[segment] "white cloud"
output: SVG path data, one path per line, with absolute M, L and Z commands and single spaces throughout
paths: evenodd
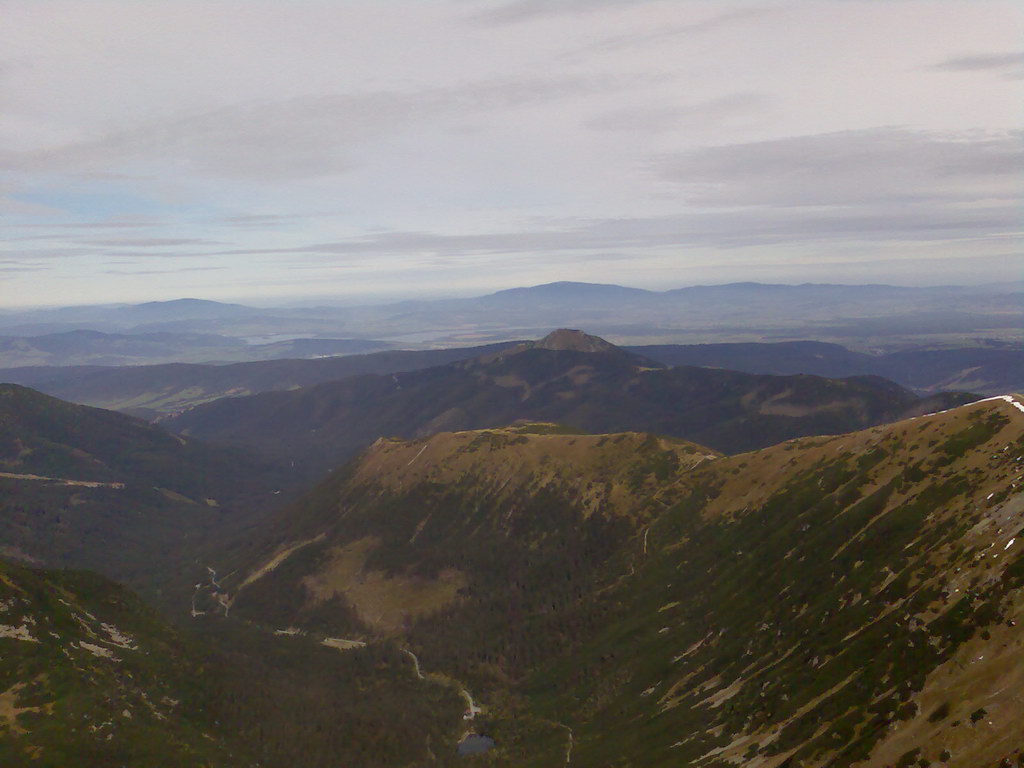
M 704 148 L 657 159 L 655 171 L 662 177 L 679 185 L 689 203 L 701 206 L 840 206 L 930 202 L 933 206 L 996 200 L 1020 200 L 1024 195 L 1024 132 L 951 132 L 917 131 L 895 128 L 877 128 Z
M 750 249 L 746 264 L 793 264 L 793 248 L 876 249 L 892 261 L 891 243 L 926 243 L 906 251 L 908 259 L 946 258 L 951 241 L 1005 245 L 1020 192 L 1019 70 L 1024 11 L 1017 3 L 994 0 L 925 3 L 630 0 L 498 1 L 396 0 L 385 5 L 367 0 L 222 0 L 6 0 L 0 36 L 0 159 L 4 224 L 19 257 L 50 268 L 16 283 L 18 293 L 57 301 L 66 291 L 136 292 L 141 284 L 122 274 L 93 278 L 99 259 L 124 254 L 143 272 L 151 256 L 169 265 L 159 284 L 165 299 L 196 289 L 198 268 L 272 292 L 300 258 L 343 257 L 358 265 L 349 286 L 373 268 L 400 281 L 409 262 L 488 264 L 496 281 L 535 271 L 534 283 L 586 263 L 597 273 L 628 262 L 639 276 L 672 258 L 683 271 L 716 250 Z M 442 290 L 448 279 L 439 267 L 417 278 Z

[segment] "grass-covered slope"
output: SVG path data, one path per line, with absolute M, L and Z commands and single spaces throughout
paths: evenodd
M 1017 760 L 1024 743 L 1019 671 L 1024 668 L 1024 494 L 1024 405 L 999 398 L 841 436 L 805 438 L 725 459 L 690 444 L 673 444 L 642 435 L 530 434 L 549 430 L 526 427 L 439 435 L 423 442 L 382 441 L 283 517 L 272 537 L 225 586 L 234 612 L 270 626 L 299 625 L 310 632 L 404 643 L 426 666 L 469 684 L 487 711 L 476 724 L 499 741 L 487 759 L 499 765 L 561 765 L 569 754 L 572 766 L 907 766 L 927 763 L 975 768 Z
M 1024 445 L 1024 414 L 1015 404 L 994 400 L 915 420 L 835 438 L 802 440 L 712 463 L 681 480 L 687 495 L 651 526 L 647 556 L 637 556 L 637 576 L 606 595 L 609 621 L 572 656 L 543 666 L 524 689 L 543 713 L 572 712 L 566 721 L 577 729 L 573 765 L 827 766 L 944 764 L 976 768 L 1017 760 L 1024 738 L 1016 680 L 1024 655 L 1024 640 L 1017 626 L 1024 615 L 1024 498 L 1019 491 Z
M 8 768 L 47 766 L 115 766 L 130 765 L 183 768 L 198 766 L 245 766 L 255 764 L 228 748 L 206 721 L 197 684 L 203 671 L 185 642 L 130 593 L 98 575 L 82 572 L 52 572 L 31 570 L 0 562 L 0 763 Z
M 674 474 L 716 457 L 715 453 L 694 444 L 635 433 L 611 435 L 577 435 L 552 425 L 534 424 L 502 429 L 439 434 L 420 441 L 379 440 L 348 470 L 327 481 L 286 514 L 261 550 L 251 553 L 225 587 L 234 593 L 233 611 L 281 627 L 295 624 L 333 634 L 349 632 L 387 636 L 402 632 L 418 620 L 449 611 L 469 611 L 494 624 L 492 639 L 497 646 L 510 643 L 503 622 L 507 609 L 529 613 L 534 605 L 549 599 L 555 606 L 568 604 L 599 581 L 609 557 L 665 506 L 657 488 Z

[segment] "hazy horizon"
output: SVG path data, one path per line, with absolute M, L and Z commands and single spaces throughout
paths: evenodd
M 13 303 L 0 305 L 0 310 L 12 312 L 94 306 L 131 306 L 146 303 L 162 303 L 195 300 L 244 305 L 260 308 L 295 308 L 319 306 L 370 306 L 413 301 L 439 301 L 477 298 L 507 290 L 537 288 L 559 283 L 570 283 L 639 289 L 656 293 L 688 288 L 711 287 L 749 283 L 764 285 L 800 286 L 804 285 L 879 286 L 914 288 L 997 288 L 1007 285 L 1005 281 L 980 280 L 976 282 L 937 282 L 915 284 L 903 282 L 810 281 L 797 282 L 750 280 L 734 280 L 726 282 L 710 282 L 655 286 L 644 286 L 625 283 L 597 283 L 589 281 L 560 280 L 543 283 L 497 287 L 487 290 L 476 290 L 396 293 L 366 294 L 320 294 L 284 295 L 276 297 L 243 296 L 232 298 L 212 298 L 195 295 L 183 295 L 156 299 L 95 302 L 89 301 L 24 304 Z M 1010 284 L 1014 288 L 1024 280 L 1014 280 Z
M 269 304 L 329 297 L 348 303 L 471 295 L 562 280 L 610 283 L 653 289 L 745 281 L 784 283 L 978 284 L 1021 279 L 1020 231 L 1024 170 L 1019 106 L 1024 75 L 1024 8 L 1012 2 L 827 2 L 620 0 L 393 2 L 255 2 L 15 0 L 4 5 L 0 132 L 0 215 L 6 254 L 0 258 L 0 308 L 139 302 L 187 297 Z

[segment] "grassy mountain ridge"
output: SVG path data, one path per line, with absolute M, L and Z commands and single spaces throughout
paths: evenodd
M 284 516 L 261 553 L 248 555 L 249 566 L 224 583 L 237 590 L 232 610 L 282 627 L 313 622 L 321 631 L 336 634 L 369 628 L 385 635 L 399 633 L 409 620 L 463 601 L 489 603 L 492 590 L 479 586 L 466 592 L 470 580 L 489 579 L 494 557 L 525 572 L 538 569 L 518 590 L 525 600 L 534 588 L 542 590 L 547 571 L 578 568 L 593 574 L 612 550 L 617 536 L 632 535 L 664 502 L 647 495 L 658 478 L 714 458 L 719 454 L 694 444 L 636 433 L 609 435 L 576 434 L 554 425 L 532 424 L 501 429 L 439 434 L 417 442 L 379 439 L 353 466 L 329 479 Z M 392 514 L 386 530 L 379 527 L 375 511 L 379 504 L 403 512 Z M 293 594 L 294 580 L 299 572 L 311 595 Z M 332 616 L 342 595 L 353 610 Z M 452 561 L 452 552 L 464 546 L 467 551 Z M 447 512 L 449 504 L 462 511 L 461 517 Z M 562 558 L 571 550 L 572 564 Z
M 553 429 L 524 427 L 439 435 L 421 442 L 382 441 L 293 509 L 293 529 L 284 517 L 266 547 L 226 588 L 234 594 L 233 612 L 323 633 L 402 638 L 426 666 L 467 682 L 486 709 L 479 726 L 499 741 L 487 759 L 497 765 L 563 765 L 567 749 L 575 766 L 908 766 L 919 762 L 976 768 L 1016 759 L 1024 741 L 1015 683 L 1024 648 L 1018 627 L 1024 618 L 1024 499 L 1020 485 L 1024 447 L 1024 405 L 998 398 L 836 437 L 808 437 L 729 457 L 640 435 L 530 434 Z

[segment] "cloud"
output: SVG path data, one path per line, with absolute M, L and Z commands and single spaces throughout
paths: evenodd
M 664 26 L 653 30 L 613 35 L 578 49 L 576 53 L 597 53 L 646 47 L 664 42 L 674 41 L 685 37 L 713 32 L 740 23 L 753 20 L 775 13 L 780 9 L 769 7 L 749 7 L 713 15 L 707 18 L 694 22 Z
M 107 219 L 98 221 L 54 222 L 49 222 L 38 224 L 18 224 L 19 228 L 29 229 L 62 230 L 115 230 L 132 230 L 152 228 L 159 226 L 160 222 L 156 219 L 136 220 Z
M 103 274 L 124 276 L 133 275 L 175 275 L 182 273 L 205 271 L 220 271 L 226 269 L 226 267 L 220 266 L 206 266 L 204 267 L 181 267 L 172 269 L 158 270 L 145 269 L 139 270 L 123 270 L 113 269 L 103 270 Z
M 489 9 L 472 14 L 469 18 L 474 22 L 487 25 L 502 25 L 530 21 L 568 14 L 591 13 L 611 7 L 627 5 L 640 5 L 648 0 L 514 0 Z
M 710 261 L 717 250 L 763 245 L 747 262 L 781 263 L 819 248 L 824 261 L 844 250 L 865 258 L 875 249 L 911 259 L 932 251 L 978 250 L 1006 249 L 1019 225 L 1021 170 L 1019 122 L 1011 77 L 1021 64 L 1018 3 L 956 0 L 934 4 L 765 0 L 720 3 L 673 0 L 423 0 L 187 3 L 171 0 L 42 3 L 14 0 L 5 18 L 0 127 L 0 165 L 13 172 L 0 185 L 0 229 L 23 260 L 52 267 L 53 279 L 29 275 L 7 301 L 77 301 L 80 293 L 112 299 L 185 295 L 200 281 L 209 293 L 257 283 L 273 294 L 291 277 L 319 292 L 318 268 L 342 275 L 331 286 L 354 291 L 374 268 L 404 290 L 448 290 L 453 271 L 479 269 L 481 283 L 511 271 L 545 280 L 556 270 L 598 275 L 601 262 L 648 264 Z M 223 272 L 173 278 L 175 267 L 224 266 Z M 167 277 L 117 277 L 102 270 L 164 272 Z M 410 284 L 406 264 L 458 266 L 420 271 Z
M 649 217 L 580 219 L 557 222 L 543 229 L 528 229 L 472 234 L 445 234 L 420 231 L 383 232 L 356 238 L 277 249 L 243 249 L 227 251 L 221 255 L 271 255 L 294 258 L 293 267 L 307 269 L 309 264 L 332 263 L 339 258 L 382 266 L 386 259 L 398 264 L 437 258 L 451 263 L 500 264 L 512 258 L 518 263 L 589 262 L 596 254 L 625 253 L 625 258 L 638 258 L 653 251 L 676 250 L 698 247 L 724 249 L 752 246 L 845 243 L 919 242 L 1013 237 L 1019 230 L 1019 206 L 1007 203 L 982 206 L 937 208 L 926 203 L 896 207 L 880 203 L 851 208 L 776 208 L 762 207 Z
M 148 247 L 165 247 L 187 245 L 221 245 L 223 242 L 199 238 L 138 238 L 136 239 L 87 239 L 79 241 L 86 244 L 111 247 L 129 247 L 133 248 Z
M 685 126 L 696 125 L 704 127 L 740 116 L 752 114 L 764 108 L 770 101 L 765 95 L 754 93 L 738 93 L 688 105 L 675 106 L 665 105 L 638 107 L 624 107 L 608 111 L 584 121 L 584 125 L 595 130 L 664 132 Z
M 183 165 L 198 172 L 251 181 L 280 180 L 334 176 L 351 170 L 355 164 L 349 152 L 357 145 L 387 135 L 417 129 L 426 121 L 442 117 L 493 113 L 539 103 L 562 102 L 570 98 L 633 89 L 639 84 L 665 80 L 666 75 L 592 74 L 510 79 L 494 79 L 423 90 L 385 91 L 296 97 L 288 99 L 231 105 L 197 114 L 141 124 L 94 139 L 35 151 L 0 155 L 0 164 L 13 171 L 91 172 L 98 168 L 144 166 L 149 163 Z
M 929 69 L 937 71 L 958 72 L 995 71 L 1016 79 L 1022 76 L 1021 69 L 1024 65 L 1024 52 L 1011 52 L 1008 53 L 979 54 L 950 58 L 930 66 Z
M 299 214 L 291 215 L 267 214 L 251 214 L 247 215 L 241 215 L 222 217 L 212 223 L 228 227 L 245 229 L 250 228 L 275 228 L 287 225 L 308 216 Z
M 657 176 L 675 185 L 688 204 L 700 206 L 842 206 L 887 203 L 945 203 L 993 200 L 1020 200 L 1024 191 L 1024 146 L 1021 131 L 1005 132 L 968 131 L 962 132 L 917 131 L 900 128 L 875 128 L 704 148 L 655 158 L 650 167 Z

